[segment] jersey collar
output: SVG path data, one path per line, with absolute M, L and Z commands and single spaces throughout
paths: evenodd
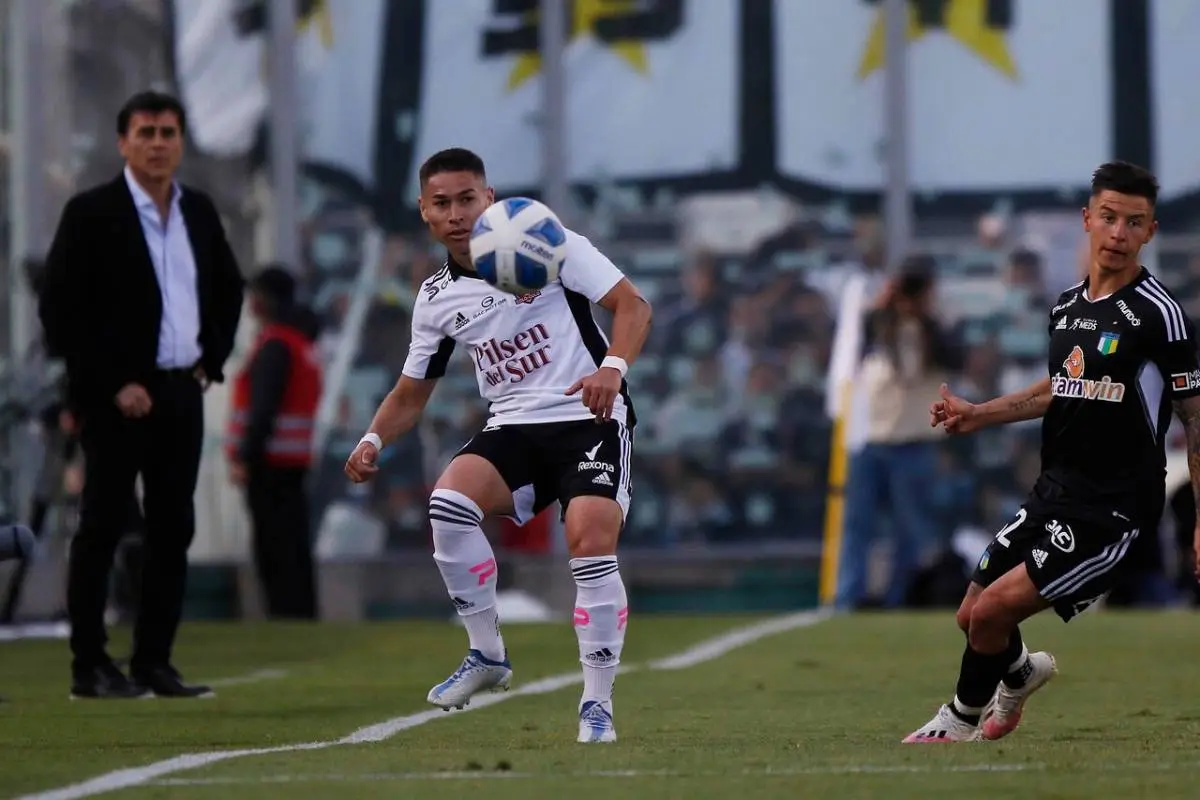
M 1140 265 L 1140 271 L 1134 280 L 1119 289 L 1104 299 L 1110 299 L 1127 291 L 1141 284 L 1150 273 L 1144 265 Z M 1084 277 L 1084 279 L 1080 287 L 1080 297 L 1086 297 L 1090 282 L 1090 275 Z M 1089 299 L 1089 302 L 1098 302 L 1094 299 Z
M 453 281 L 462 278 L 481 280 L 476 272 L 464 268 L 459 265 L 447 250 L 445 258 L 445 264 Z

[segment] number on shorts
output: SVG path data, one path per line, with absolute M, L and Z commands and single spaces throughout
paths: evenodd
M 995 539 L 997 541 L 1006 548 L 1011 547 L 1011 542 L 1008 538 L 1008 534 L 1010 534 L 1024 523 L 1027 516 L 1027 512 L 1024 508 L 1020 508 L 1017 513 L 1013 521 L 1006 525 L 996 534 Z

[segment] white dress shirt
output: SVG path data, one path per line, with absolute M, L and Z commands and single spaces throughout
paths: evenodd
M 161 293 L 163 310 L 157 350 L 157 365 L 163 369 L 190 368 L 198 362 L 202 354 L 199 342 L 200 324 L 196 265 L 180 203 L 181 191 L 177 184 L 172 184 L 172 195 L 167 218 L 164 223 L 155 201 L 135 180 L 130 170 L 126 168 L 124 174 L 136 206 Z

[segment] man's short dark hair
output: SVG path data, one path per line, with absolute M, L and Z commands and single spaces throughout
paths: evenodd
M 1093 172 L 1091 194 L 1093 198 L 1104 191 L 1112 191 L 1117 193 L 1145 198 L 1152 206 L 1156 205 L 1159 188 L 1158 181 L 1152 172 L 1140 166 L 1123 161 L 1116 161 L 1103 164 Z
M 248 282 L 250 291 L 257 293 L 267 298 L 278 307 L 284 307 L 292 305 L 295 301 L 297 286 L 296 279 L 284 265 L 276 263 L 270 263 L 263 268 Z
M 119 111 L 117 117 L 117 134 L 123 137 L 127 134 L 132 116 L 137 113 L 143 113 L 156 115 L 168 112 L 172 112 L 177 116 L 181 133 L 186 133 L 186 114 L 181 102 L 170 94 L 151 90 L 138 93 L 129 98 Z
M 475 153 L 469 149 L 455 147 L 442 150 L 429 157 L 421 166 L 419 172 L 420 185 L 423 189 L 429 179 L 435 175 L 448 172 L 469 172 L 486 181 L 486 173 L 483 160 Z

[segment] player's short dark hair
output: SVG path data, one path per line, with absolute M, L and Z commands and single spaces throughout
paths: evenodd
M 482 158 L 472 151 L 465 148 L 454 147 L 439 151 L 430 156 L 420 167 L 419 174 L 420 185 L 423 189 L 429 178 L 440 173 L 453 172 L 469 172 L 486 181 L 486 171 Z
M 127 100 L 118 112 L 116 125 L 118 135 L 123 137 L 127 134 L 132 116 L 137 113 L 144 113 L 157 115 L 162 113 L 173 112 L 179 121 L 180 133 L 186 133 L 186 114 L 182 103 L 172 95 L 162 92 L 150 90 L 137 93 Z
M 1114 161 L 1102 165 L 1093 172 L 1091 188 L 1092 198 L 1104 191 L 1112 191 L 1117 193 L 1145 198 L 1152 206 L 1156 205 L 1159 188 L 1158 182 L 1154 174 L 1149 170 L 1140 166 L 1123 161 Z

